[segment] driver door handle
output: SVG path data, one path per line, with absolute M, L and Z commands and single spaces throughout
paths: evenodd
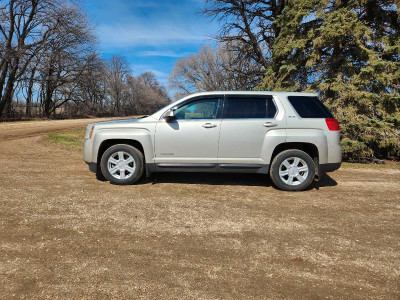
M 217 125 L 210 123 L 206 123 L 202 125 L 202 127 L 207 128 L 212 128 L 217 127 Z
M 277 126 L 277 123 L 273 122 L 266 122 L 262 125 L 265 127 L 273 127 Z

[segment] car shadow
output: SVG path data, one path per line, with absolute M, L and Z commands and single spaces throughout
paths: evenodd
M 320 179 L 316 179 L 309 189 L 314 189 L 319 190 L 319 188 L 324 187 L 330 187 L 337 186 L 338 184 L 332 177 L 325 173 Z
M 194 184 L 217 185 L 228 185 L 251 186 L 272 186 L 272 183 L 268 176 L 261 174 L 246 174 L 224 173 L 175 173 L 173 172 L 169 173 L 158 173 L 154 174 L 149 178 L 142 179 L 141 183 L 145 184 L 146 183 L 156 184 L 163 183 Z
M 137 184 L 155 184 L 166 183 L 189 184 L 223 185 L 250 186 L 272 187 L 276 189 L 268 175 L 260 174 L 247 174 L 225 173 L 158 173 L 154 174 L 149 178 L 144 178 Z M 329 187 L 336 186 L 337 182 L 333 178 L 326 174 L 320 180 L 316 179 L 312 185 L 307 190 L 318 189 L 322 187 Z

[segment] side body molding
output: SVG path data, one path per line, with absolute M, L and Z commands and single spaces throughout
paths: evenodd
M 153 145 L 154 143 L 153 138 L 150 133 L 147 129 L 137 128 L 117 128 L 115 129 L 100 129 L 96 132 L 92 146 L 92 161 L 96 162 L 100 146 L 104 141 L 109 140 L 119 139 L 124 140 L 133 140 L 139 142 L 142 146 L 144 151 L 146 163 L 152 163 L 154 158 L 154 152 Z

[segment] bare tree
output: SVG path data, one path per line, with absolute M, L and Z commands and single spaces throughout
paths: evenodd
M 129 96 L 129 102 L 127 108 L 127 113 L 136 114 L 150 114 L 156 111 L 164 106 L 170 102 L 170 100 L 167 94 L 165 89 L 159 83 L 155 76 L 152 72 L 145 72 L 136 77 L 132 76 L 128 76 L 127 85 Z
M 80 110 L 85 110 L 89 113 L 93 115 L 102 114 L 107 114 L 107 107 L 105 101 L 107 94 L 107 85 L 106 66 L 106 62 L 97 55 L 89 62 L 86 69 L 82 74 L 78 83 L 78 87 L 76 90 L 74 98 L 77 99 L 85 105 L 79 105 Z M 74 112 L 74 115 L 78 115 L 80 113 L 85 113 L 85 111 L 81 111 L 79 112 Z
M 250 58 L 265 69 L 267 69 L 271 62 L 271 51 L 276 38 L 280 31 L 280 27 L 275 21 L 282 12 L 287 4 L 288 0 L 206 0 L 206 6 L 203 12 L 207 16 L 219 20 L 221 24 L 220 34 L 217 36 L 217 40 L 223 43 L 227 43 L 231 46 L 231 50 L 235 50 L 241 57 Z
M 78 6 L 74 4 L 65 4 L 58 9 L 57 15 L 59 26 L 49 41 L 41 60 L 43 63 L 41 69 L 42 90 L 44 110 L 44 115 L 48 117 L 59 107 L 64 103 L 71 100 L 77 100 L 72 97 L 82 75 L 95 57 L 94 48 L 95 37 L 93 33 L 93 29 L 86 20 L 86 16 Z
M 25 72 L 28 66 L 40 50 L 45 46 L 46 42 L 52 35 L 59 25 L 58 18 L 54 18 L 54 14 L 63 1 L 39 0 L 12 0 L 0 3 L 0 17 L 1 21 L 0 28 L 2 39 L 0 70 L 0 116 L 3 112 L 5 107 L 8 106 L 8 115 L 10 111 L 15 85 L 17 81 Z
M 107 62 L 107 82 L 109 99 L 117 115 L 120 115 L 122 112 L 122 107 L 124 103 L 124 93 L 126 85 L 125 85 L 127 77 L 130 71 L 130 67 L 125 57 L 118 55 L 113 55 Z
M 229 50 L 232 46 L 226 43 L 221 45 L 215 50 L 210 46 L 205 46 L 201 48 L 199 53 L 177 61 L 169 79 L 169 89 L 177 89 L 176 98 L 198 91 L 229 90 L 249 90 L 260 84 L 264 73 L 263 67 L 259 65 L 249 58 L 241 58 L 236 51 Z

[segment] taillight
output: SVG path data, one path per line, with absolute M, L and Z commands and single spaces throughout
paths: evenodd
M 331 131 L 339 131 L 339 123 L 337 119 L 333 118 L 327 118 L 325 119 L 328 129 Z

